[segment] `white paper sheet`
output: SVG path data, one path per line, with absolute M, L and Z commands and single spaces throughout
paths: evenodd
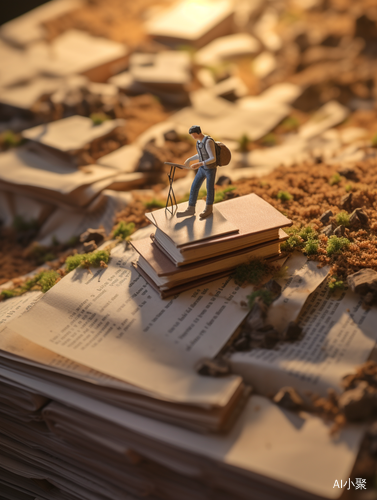
M 160 395 L 170 400 L 208 404 L 222 404 L 229 396 L 239 382 L 237 377 L 218 379 L 196 375 L 194 366 L 201 357 L 213 357 L 227 341 L 247 313 L 238 305 L 250 291 L 236 287 L 230 278 L 218 280 L 207 286 L 186 292 L 167 301 L 161 300 L 132 267 L 130 262 L 135 259 L 135 253 L 118 246 L 113 251 L 113 256 L 107 269 L 93 269 L 93 275 L 84 270 L 77 270 L 71 273 L 51 289 L 33 309 L 14 322 L 9 328 L 34 342 L 67 358 Z

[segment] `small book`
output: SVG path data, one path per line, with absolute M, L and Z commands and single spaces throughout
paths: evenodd
M 173 294 L 183 290 L 182 285 L 188 285 L 187 289 L 195 286 L 198 282 L 202 283 L 213 280 L 215 276 L 221 273 L 221 275 L 228 274 L 236 267 L 253 259 L 264 259 L 278 257 L 280 253 L 280 243 L 289 237 L 283 230 L 280 230 L 279 237 L 275 240 L 251 247 L 244 248 L 224 255 L 182 267 L 177 268 L 171 260 L 160 250 L 156 244 L 151 242 L 150 238 L 146 238 L 130 242 L 139 255 L 136 268 L 143 271 L 143 276 L 147 275 L 150 279 L 148 280 L 151 285 L 160 292 L 172 291 Z
M 286 217 L 264 200 L 255 194 L 246 195 L 216 204 L 214 207 L 228 222 L 237 226 L 238 232 L 214 235 L 210 238 L 181 245 L 176 244 L 174 234 L 166 232 L 161 224 L 157 225 L 154 240 L 157 246 L 173 261 L 176 266 L 182 266 L 245 248 L 278 239 L 280 227 L 292 226 L 292 221 Z
M 178 210 L 172 214 L 164 208 L 156 211 L 145 214 L 149 221 L 151 222 L 172 240 L 173 244 L 178 247 L 197 242 L 207 240 L 214 237 L 238 233 L 238 228 L 236 224 L 227 220 L 217 208 L 217 206 L 213 206 L 213 213 L 211 217 L 201 220 L 198 215 L 180 218 L 177 217 L 176 212 L 183 211 L 188 207 L 188 202 L 178 204 Z M 197 204 L 197 214 L 205 209 L 205 202 L 201 199 Z

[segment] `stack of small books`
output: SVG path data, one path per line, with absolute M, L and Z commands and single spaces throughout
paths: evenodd
M 229 274 L 238 266 L 246 263 L 253 259 L 274 259 L 280 256 L 280 244 L 289 237 L 281 228 L 292 225 L 292 221 L 254 193 L 219 203 L 214 206 L 212 216 L 201 221 L 198 215 L 178 219 L 176 212 L 171 213 L 164 208 L 145 215 L 157 228 L 151 237 L 131 242 L 139 255 L 135 267 L 154 289 L 164 298 L 216 279 Z M 204 200 L 197 204 L 197 215 L 204 207 Z M 187 203 L 183 203 L 178 206 L 178 211 L 182 211 L 187 207 Z

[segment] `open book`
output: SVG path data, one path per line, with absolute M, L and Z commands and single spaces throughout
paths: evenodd
M 203 473 L 206 469 L 216 470 L 218 479 L 227 470 L 244 477 L 245 485 L 232 492 L 232 498 L 245 498 L 245 493 L 253 485 L 261 494 L 260 498 L 286 498 L 284 491 L 292 498 L 305 498 L 304 490 L 317 497 L 337 498 L 340 492 L 320 482 L 317 472 L 326 473 L 321 449 L 338 464 L 339 469 L 330 469 L 335 474 L 349 476 L 363 430 L 348 430 L 337 443 L 332 443 L 325 425 L 313 417 L 293 422 L 301 417 L 276 409 L 263 399 L 252 398 L 231 433 L 231 441 L 220 437 L 217 444 L 167 424 L 164 432 L 155 421 L 132 416 L 126 410 L 200 429 L 220 429 L 230 415 L 235 416 L 245 394 L 241 378 L 235 374 L 221 379 L 197 375 L 193 366 L 203 356 L 213 357 L 222 349 L 247 312 L 239 305 L 251 291 L 237 287 L 227 278 L 166 301 L 159 299 L 130 265 L 135 252 L 117 246 L 108 269 L 93 270 L 93 274 L 78 270 L 65 277 L 43 297 L 31 295 L 1 303 L 4 319 L 1 340 L 0 376 L 12 384 L 57 401 L 64 407 L 52 407 L 46 418 L 67 439 L 94 446 L 97 439 L 88 419 L 65 409 L 67 405 L 92 415 L 98 422 L 111 421 L 135 434 L 146 436 L 139 450 L 185 475 L 188 467 L 185 457 Z M 375 345 L 374 311 L 362 311 L 349 291 L 339 297 L 328 297 L 323 288 L 315 289 L 325 280 L 326 272 L 310 266 L 305 260 L 292 268 L 284 286 L 282 300 L 289 304 L 303 304 L 312 290 L 317 294 L 308 306 L 325 312 L 322 323 L 302 321 L 305 337 L 300 341 L 272 350 L 259 350 L 232 355 L 233 373 L 239 372 L 263 394 L 268 395 L 289 381 L 299 390 L 311 390 L 323 393 L 327 387 L 337 388 L 341 377 L 353 369 L 354 365 L 367 359 Z M 289 420 L 288 442 L 297 453 L 294 463 L 286 460 L 288 441 L 280 441 L 282 455 L 261 454 L 267 443 L 258 441 L 257 436 L 266 436 L 276 425 L 280 427 Z M 322 337 L 327 339 L 324 350 L 313 358 L 314 343 L 320 344 L 315 324 L 319 325 Z M 225 475 L 220 489 L 239 482 Z M 296 359 L 289 361 L 289 350 L 297 349 Z M 339 319 L 339 325 L 326 320 L 330 314 Z M 254 439 L 259 459 L 250 453 Z M 305 379 L 304 363 L 310 367 L 310 377 Z M 296 371 L 293 363 L 301 364 L 301 372 Z M 148 428 L 157 430 L 154 437 L 148 433 Z M 173 455 L 168 459 L 168 449 L 171 444 Z M 287 309 L 297 315 L 297 306 Z M 299 463 L 301 475 L 294 475 Z M 155 438 L 163 448 L 154 447 Z M 27 309 L 19 319 L 11 319 Z M 302 342 L 313 348 L 302 349 Z M 225 453 L 224 448 L 239 451 Z M 314 452 L 315 442 L 322 443 Z M 20 301 L 18 306 L 12 306 L 12 301 Z M 211 469 L 213 462 L 221 469 Z M 304 308 L 303 318 L 310 317 Z M 174 456 L 177 446 L 182 452 Z

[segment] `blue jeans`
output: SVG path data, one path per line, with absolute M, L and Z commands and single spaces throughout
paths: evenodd
M 207 205 L 212 205 L 214 201 L 214 196 L 215 192 L 214 188 L 217 168 L 208 169 L 202 166 L 198 170 L 195 177 L 191 187 L 189 199 L 189 206 L 195 206 L 196 204 L 199 191 L 203 183 L 205 178 L 207 179 L 206 185 L 207 189 L 207 193 L 206 202 Z

